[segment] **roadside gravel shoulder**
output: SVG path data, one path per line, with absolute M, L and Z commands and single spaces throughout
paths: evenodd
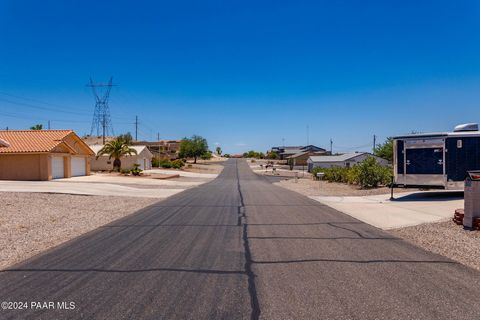
M 0 270 L 13 264 L 24 260 L 43 251 L 119 218 L 123 217 L 152 204 L 159 201 L 158 199 L 133 197 L 95 196 L 90 196 L 63 194 L 35 193 L 0 192 Z
M 451 221 L 445 221 L 443 222 L 431 223 L 410 227 L 388 230 L 393 235 L 404 239 L 428 251 L 439 254 L 478 270 L 480 270 L 480 231 L 467 231 L 461 226 L 455 224 Z

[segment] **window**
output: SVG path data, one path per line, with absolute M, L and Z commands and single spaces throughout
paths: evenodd
M 462 140 L 457 140 L 457 148 L 462 148 Z

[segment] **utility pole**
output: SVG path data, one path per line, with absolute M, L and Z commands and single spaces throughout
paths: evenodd
M 330 150 L 332 156 L 333 154 L 333 141 L 331 137 L 330 142 Z
M 51 128 L 50 124 L 50 120 L 48 120 L 48 130 L 52 129 Z
M 157 133 L 157 141 L 160 141 L 160 135 L 161 134 Z
M 373 138 L 373 153 L 375 153 L 376 143 L 376 136 L 374 133 Z
M 102 125 L 103 130 L 102 131 L 102 137 L 103 145 L 105 145 L 105 137 L 106 125 L 106 121 L 105 114 L 103 114 Z
M 138 116 L 136 116 L 135 119 L 135 140 L 138 141 Z
M 282 138 L 282 146 L 285 147 L 285 138 Z

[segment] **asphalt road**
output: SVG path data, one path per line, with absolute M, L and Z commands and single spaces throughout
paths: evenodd
M 0 301 L 27 302 L 27 310 L 0 310 L 0 319 L 306 319 L 480 319 L 480 273 L 445 258 L 424 251 L 375 228 L 298 194 L 273 185 L 253 173 L 243 160 L 229 160 L 222 174 L 212 182 L 186 191 L 80 237 L 0 273 Z M 71 307 L 74 302 L 75 309 L 59 310 L 59 302 Z M 53 306 L 42 302 L 55 302 Z

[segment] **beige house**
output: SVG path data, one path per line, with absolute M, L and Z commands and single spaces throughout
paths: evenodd
M 74 176 L 82 176 L 90 174 L 90 158 L 94 152 L 71 130 L 8 130 L 6 131 L 0 131 L 0 180 L 48 180 L 60 178 L 66 178 Z
M 139 164 L 139 168 L 143 170 L 147 170 L 151 169 L 151 161 L 153 157 L 152 153 L 148 150 L 147 146 L 140 146 L 130 146 L 137 151 L 137 154 L 128 155 L 121 158 L 121 165 L 122 169 L 130 169 L 134 167 L 134 164 Z M 104 155 L 97 157 L 98 152 L 103 148 L 103 145 L 91 145 L 90 148 L 94 151 L 94 155 L 91 158 L 91 171 L 106 171 L 113 170 L 113 163 L 114 159 L 109 159 L 109 155 Z

